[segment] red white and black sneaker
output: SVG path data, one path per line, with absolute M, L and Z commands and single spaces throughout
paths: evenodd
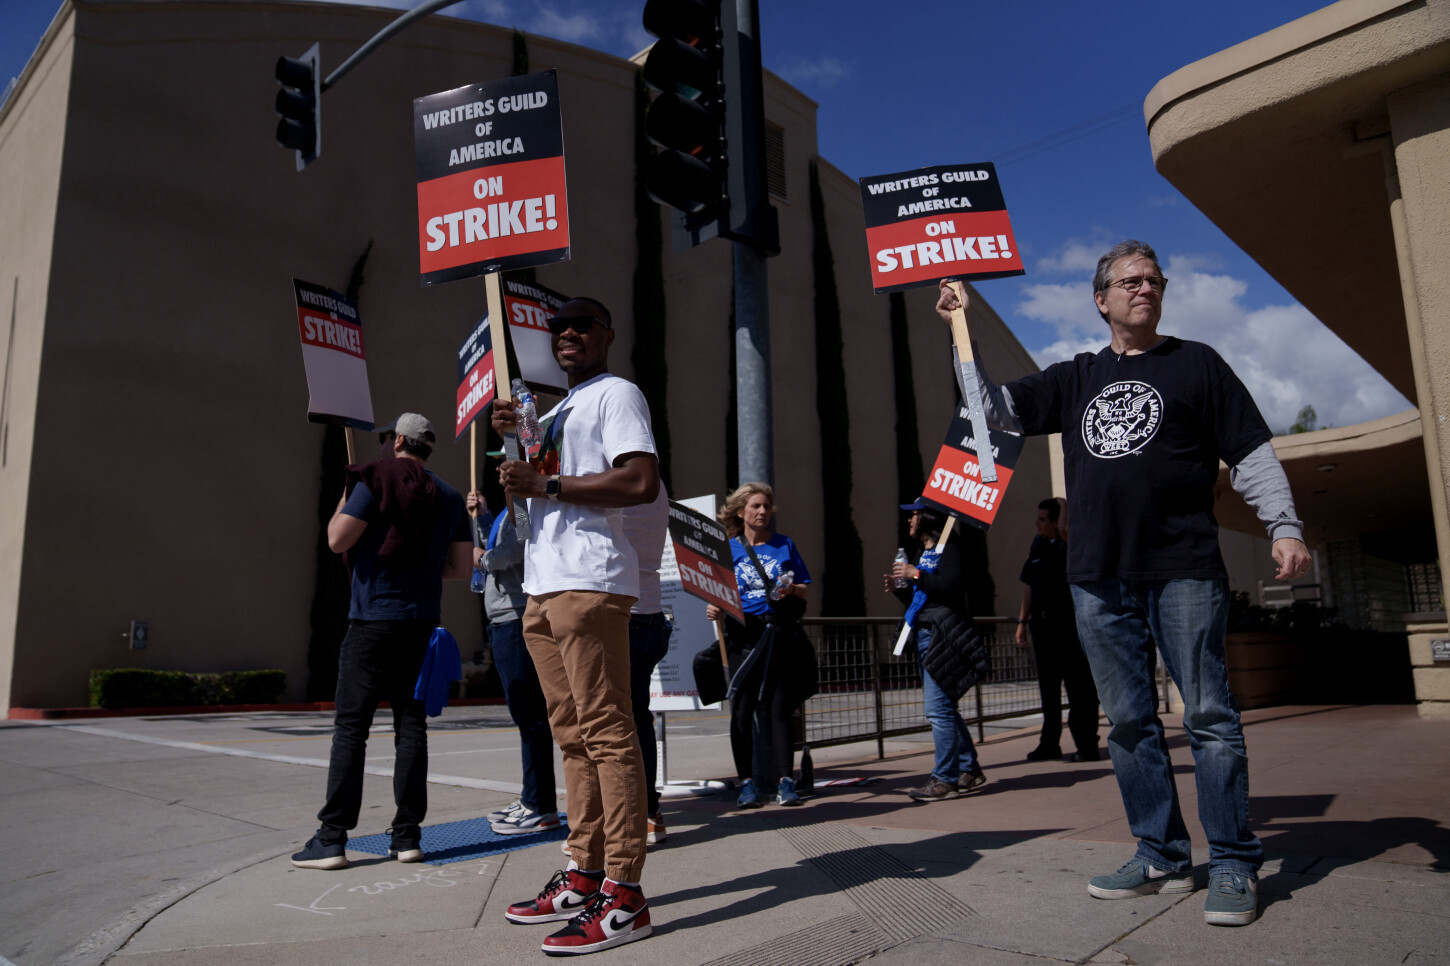
M 541 948 L 548 955 L 573 955 L 590 953 L 644 938 L 650 935 L 652 927 L 645 897 L 639 889 L 606 880 L 601 891 L 591 898 L 586 908 L 571 920 L 567 926 L 547 938 Z
M 569 920 L 585 910 L 592 898 L 599 894 L 602 878 L 594 878 L 575 870 L 561 870 L 556 872 L 535 899 L 510 905 L 504 914 L 508 920 L 520 924 L 526 924 Z

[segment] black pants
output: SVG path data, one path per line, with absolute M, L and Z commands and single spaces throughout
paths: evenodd
M 435 622 L 418 620 L 378 621 L 352 620 L 341 646 L 326 803 L 317 815 L 322 825 L 320 838 L 326 845 L 346 840 L 346 832 L 357 826 L 361 804 L 365 753 L 369 732 L 379 701 L 386 700 L 391 703 L 394 732 L 395 758 L 393 782 L 396 811 L 392 826 L 398 829 L 420 826 L 426 814 L 427 737 L 424 703 L 412 696 Z
M 731 702 L 730 738 L 733 758 L 739 779 L 752 778 L 760 788 L 767 790 L 774 786 L 778 778 L 793 776 L 793 752 L 791 736 L 791 708 L 787 706 L 786 688 L 782 684 L 780 670 L 773 661 L 760 660 L 748 671 Z M 756 644 L 765 627 L 765 621 L 748 614 L 745 627 L 727 620 L 727 647 L 732 671 L 741 667 L 748 649 Z
M 1066 620 L 1033 617 L 1030 626 L 1038 672 L 1043 718 L 1040 747 L 1048 749 L 1060 748 L 1062 724 L 1061 690 L 1065 684 L 1069 704 L 1068 727 L 1077 751 L 1085 755 L 1097 752 L 1099 700 L 1088 663 L 1078 637 L 1074 620 L 1070 614 Z

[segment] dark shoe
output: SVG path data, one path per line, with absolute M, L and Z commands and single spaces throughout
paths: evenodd
M 746 779 L 741 783 L 739 796 L 736 803 L 738 809 L 751 809 L 763 807 L 764 803 L 759 790 L 752 779 Z
M 1059 747 L 1049 748 L 1039 745 L 1036 749 L 1026 754 L 1026 760 L 1035 762 L 1059 760 L 1063 756 Z
M 570 920 L 569 924 L 546 939 L 541 948 L 548 955 L 573 955 L 590 953 L 644 938 L 651 934 L 652 928 L 646 900 L 641 890 L 607 881 L 601 890 L 592 897 L 584 910 Z
M 584 875 L 576 870 L 561 870 L 556 872 L 536 898 L 508 906 L 504 916 L 511 922 L 525 924 L 569 920 L 584 910 L 592 899 L 599 894 L 602 879 Z
M 1113 874 L 1091 877 L 1088 888 L 1089 893 L 1098 899 L 1118 899 L 1162 893 L 1168 894 L 1192 892 L 1194 888 L 1192 871 L 1172 872 L 1157 869 L 1144 859 L 1136 856 Z
M 1205 908 L 1205 921 L 1212 925 L 1240 926 L 1252 923 L 1257 915 L 1256 881 L 1246 874 L 1224 870 L 1211 872 Z
M 303 849 L 291 856 L 291 862 L 295 867 L 307 869 L 330 870 L 346 868 L 349 864 L 345 854 L 345 839 L 333 844 L 323 844 L 319 838 L 319 834 L 314 834 Z
M 388 829 L 391 839 L 389 854 L 393 858 L 402 863 L 412 863 L 421 862 L 424 857 L 424 853 L 420 846 L 421 831 L 417 825 L 411 826 L 399 826 Z
M 1075 752 L 1065 757 L 1064 761 L 1071 763 L 1093 762 L 1097 762 L 1102 760 L 1101 752 L 1096 749 L 1085 752 L 1081 751 Z
M 783 806 L 798 806 L 802 804 L 802 800 L 796 789 L 795 781 L 787 776 L 779 780 L 777 787 L 777 803 Z
M 909 797 L 916 801 L 925 802 L 941 801 L 957 798 L 961 793 L 956 785 L 931 777 L 925 786 L 908 792 Z
M 976 791 L 987 783 L 987 778 L 979 766 L 973 771 L 961 774 L 956 784 L 958 791 L 962 794 L 967 794 Z

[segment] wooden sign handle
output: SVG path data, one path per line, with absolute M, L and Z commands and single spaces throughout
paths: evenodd
M 728 681 L 729 662 L 723 628 L 723 616 L 721 620 L 713 621 L 715 633 L 721 656 L 722 664 L 727 674 L 727 683 Z
M 352 465 L 356 464 L 353 430 L 351 426 L 345 426 L 344 430 L 347 458 L 347 464 Z
M 499 273 L 493 272 L 485 275 L 486 298 L 490 324 L 491 340 L 494 358 L 495 386 L 497 398 L 506 401 L 512 401 L 511 379 L 506 350 L 507 328 Z
M 974 359 L 965 308 L 966 300 L 963 283 L 954 281 L 950 284 L 959 301 L 958 307 L 952 311 L 952 320 L 951 325 L 953 341 L 957 351 L 958 360 L 963 363 L 972 363 Z
M 937 546 L 944 546 L 953 531 L 956 518 L 948 514 L 946 522 L 938 539 Z

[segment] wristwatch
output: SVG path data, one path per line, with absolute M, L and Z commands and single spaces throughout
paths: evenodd
M 560 477 L 557 473 L 547 477 L 545 487 L 545 496 L 550 499 L 558 499 L 560 492 Z

